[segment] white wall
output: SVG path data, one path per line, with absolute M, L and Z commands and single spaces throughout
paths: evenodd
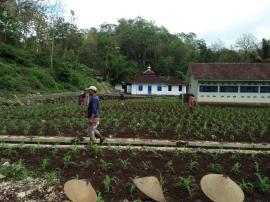
M 179 91 L 179 85 L 172 85 L 172 91 L 168 91 L 168 85 L 166 84 L 132 84 L 131 90 L 131 94 L 144 95 L 148 95 L 148 86 L 150 85 L 152 88 L 152 95 L 176 95 L 185 94 L 186 92 L 186 86 L 182 85 L 182 91 Z M 139 85 L 143 85 L 143 90 L 141 91 L 139 91 Z M 157 88 L 160 85 L 162 87 L 162 91 L 158 91 Z
M 229 103 L 270 103 L 270 93 L 239 93 L 241 92 L 235 93 L 213 92 L 209 93 L 210 92 L 199 92 L 199 84 L 198 87 L 197 102 L 210 102 Z M 246 84 L 236 84 L 242 86 Z M 220 84 L 215 84 L 219 86 L 222 84 Z M 223 84 L 224 85 L 230 85 L 228 84 Z
M 115 89 L 121 92 L 125 91 L 124 90 L 122 87 L 122 84 L 116 84 L 115 87 Z
M 131 93 L 131 85 L 127 85 L 127 93 Z

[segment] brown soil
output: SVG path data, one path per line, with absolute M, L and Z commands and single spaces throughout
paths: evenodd
M 125 151 L 117 152 L 117 150 L 104 150 L 97 156 L 94 154 L 93 149 L 85 150 L 79 150 L 75 152 L 65 149 L 58 150 L 55 157 L 50 149 L 38 149 L 34 154 L 30 152 L 30 149 L 18 149 L 12 156 L 8 156 L 2 148 L 0 151 L 1 160 L 5 159 L 12 162 L 22 159 L 29 170 L 43 173 L 47 171 L 59 170 L 62 184 L 66 181 L 77 176 L 82 179 L 86 178 L 90 180 L 93 186 L 97 192 L 101 192 L 104 197 L 106 202 L 111 202 L 118 201 L 125 198 L 134 199 L 136 194 L 131 195 L 128 188 L 131 182 L 131 178 L 138 176 L 140 177 L 153 175 L 159 177 L 161 173 L 165 180 L 164 190 L 166 198 L 169 202 L 184 201 L 209 201 L 204 195 L 200 189 L 199 184 L 201 177 L 208 173 L 223 173 L 228 175 L 234 180 L 238 182 L 243 179 L 254 183 L 254 193 L 245 193 L 246 197 L 246 201 L 269 201 L 270 193 L 263 193 L 258 185 L 257 177 L 255 175 L 255 162 L 259 162 L 261 175 L 270 177 L 270 155 L 246 155 L 218 154 L 214 155 L 198 153 L 194 154 L 188 154 L 172 152 L 160 152 L 156 153 L 152 152 Z M 195 177 L 195 183 L 192 190 L 192 197 L 189 197 L 188 193 L 179 185 L 180 177 L 186 177 L 190 175 Z M 118 177 L 118 181 L 112 188 L 111 193 L 106 193 L 102 184 L 103 180 L 106 175 Z M 72 164 L 66 167 L 63 162 L 63 157 L 67 154 L 72 155 Z M 191 160 L 199 162 L 197 169 L 190 170 L 186 167 Z M 42 161 L 45 157 L 50 159 L 50 165 L 46 170 L 42 170 Z M 221 164 L 221 171 L 213 171 L 209 166 L 211 163 Z M 231 170 L 233 166 L 237 162 L 241 163 L 240 172 L 236 173 Z M 125 160 L 127 159 L 129 163 L 128 168 L 121 167 L 120 159 Z M 102 160 L 110 164 L 106 170 L 102 166 Z M 11 193 L 5 201 L 15 201 Z M 171 171 L 169 168 L 168 163 L 171 159 L 173 167 Z M 147 164 L 147 162 L 151 165 L 147 170 L 147 166 L 143 166 L 143 162 Z M 34 194 L 31 198 L 36 199 L 43 196 L 37 196 Z M 86 167 L 87 160 L 91 161 L 91 165 Z

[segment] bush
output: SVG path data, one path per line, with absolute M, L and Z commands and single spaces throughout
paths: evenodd
M 9 45 L 3 44 L 0 49 L 0 56 L 1 56 L 7 60 L 12 61 L 13 61 L 22 65 L 29 67 L 32 65 L 31 57 L 25 52 L 19 49 L 17 49 Z

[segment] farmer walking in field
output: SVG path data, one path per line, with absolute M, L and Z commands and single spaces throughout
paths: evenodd
M 188 101 L 189 109 L 189 110 L 192 114 L 196 105 L 196 103 L 195 98 L 193 94 L 192 93 L 189 97 Z
M 99 106 L 99 98 L 96 93 L 97 92 L 97 88 L 95 86 L 91 86 L 85 90 L 89 91 L 90 97 L 87 114 L 88 122 L 87 134 L 90 136 L 91 141 L 97 142 L 96 141 L 96 137 L 100 138 L 100 144 L 102 144 L 105 139 L 100 133 L 97 129 L 100 119 L 99 120 L 100 115 Z

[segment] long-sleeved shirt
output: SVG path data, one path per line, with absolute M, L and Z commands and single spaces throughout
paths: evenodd
M 88 107 L 88 118 L 91 118 L 92 116 L 92 114 L 94 114 L 94 118 L 99 118 L 100 113 L 99 106 L 99 98 L 96 94 L 94 97 L 93 95 L 90 99 Z

